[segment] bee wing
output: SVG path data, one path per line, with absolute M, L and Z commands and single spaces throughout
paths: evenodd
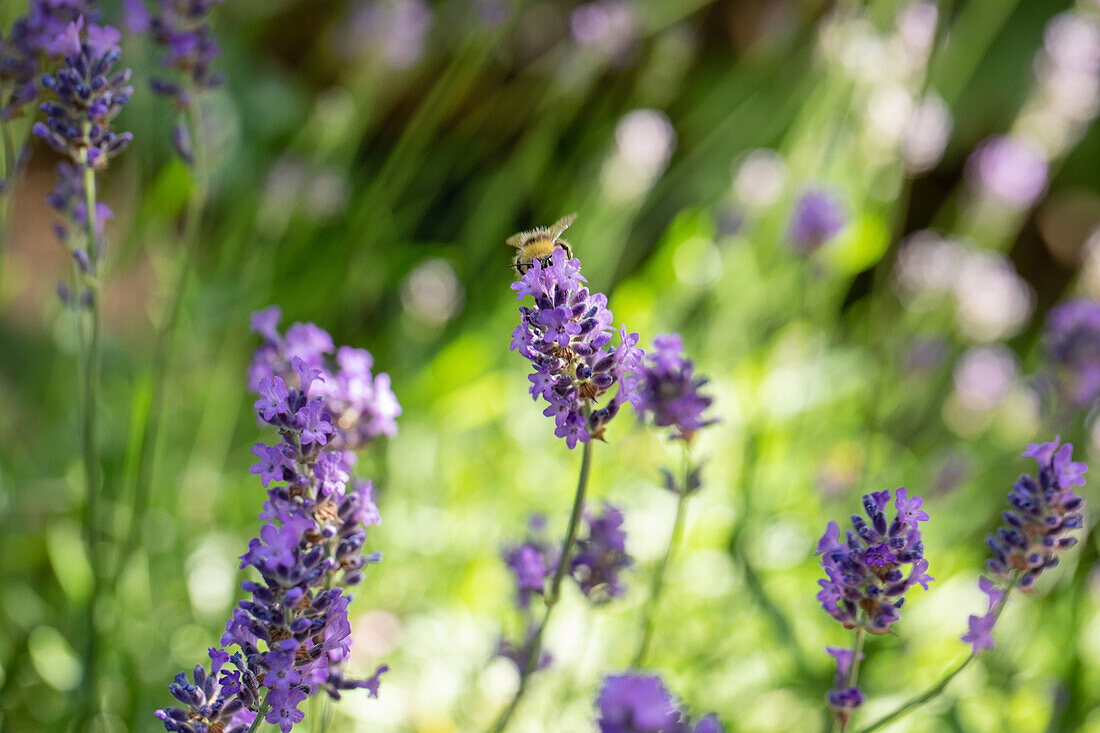
M 575 212 L 562 217 L 551 226 L 549 230 L 549 237 L 552 243 L 577 219 L 577 213 Z
M 506 245 L 519 249 L 522 245 L 523 241 L 530 235 L 530 232 L 525 231 L 514 234 L 506 240 Z

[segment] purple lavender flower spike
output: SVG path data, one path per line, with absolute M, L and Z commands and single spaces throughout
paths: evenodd
M 988 577 L 980 577 L 979 588 L 988 598 L 988 609 L 984 616 L 969 616 L 969 631 L 960 639 L 972 645 L 974 655 L 993 646 L 992 631 L 1009 592 L 1014 589 L 1031 593 L 1035 582 L 1044 571 L 1059 564 L 1058 554 L 1074 546 L 1078 540 L 1070 533 L 1083 527 L 1084 498 L 1073 492 L 1072 486 L 1083 486 L 1087 465 L 1072 460 L 1073 444 L 1060 445 L 1060 436 L 1050 442 L 1029 444 L 1022 456 L 1034 458 L 1038 465 L 1038 478 L 1028 474 L 1020 475 L 1007 498 L 1011 508 L 1001 513 L 1005 524 L 986 539 L 992 555 L 987 562 Z
M 259 475 L 268 495 L 260 517 L 266 522 L 240 559 L 242 568 L 252 567 L 260 578 L 241 584 L 251 598 L 239 602 L 226 625 L 221 646 L 238 650 L 231 658 L 226 651 L 211 652 L 219 665 L 232 658 L 237 668 L 217 692 L 211 687 L 210 676 L 197 670 L 193 686 L 180 674 L 171 687 L 172 694 L 189 708 L 166 708 L 155 713 L 170 732 L 229 731 L 244 733 L 257 714 L 286 733 L 305 718 L 300 703 L 322 689 L 337 700 L 344 690 L 363 689 L 376 698 L 384 665 L 366 680 L 346 680 L 344 670 L 352 642 L 347 589 L 362 581 L 364 566 L 379 560 L 378 554 L 363 555 L 367 526 L 380 523 L 371 483 L 351 481 L 352 448 L 362 447 L 381 433 L 360 423 L 379 417 L 367 409 L 353 415 L 337 406 L 351 403 L 367 405 L 376 395 L 349 395 L 340 390 L 345 370 L 357 371 L 351 377 L 361 379 L 370 362 L 367 352 L 357 352 L 330 371 L 322 356 L 332 351 L 331 338 L 318 327 L 297 325 L 285 339 L 278 334 L 278 309 L 270 309 L 253 315 L 253 327 L 265 337 L 250 367 L 249 380 L 258 388 L 257 416 L 261 423 L 276 429 L 282 440 L 278 445 L 257 444 L 252 451 L 261 460 L 250 470 Z M 325 395 L 311 393 L 310 385 L 335 384 Z M 305 358 L 321 360 L 316 366 L 308 366 Z
M 1083 409 L 1093 404 L 1100 395 L 1100 303 L 1085 299 L 1072 299 L 1053 307 L 1048 315 L 1043 341 L 1044 355 L 1058 391 L 1070 404 Z
M 172 0 L 154 0 L 155 11 L 151 12 L 143 0 L 125 0 L 124 13 L 127 26 L 134 33 L 149 33 L 163 53 L 159 60 L 162 67 L 176 72 L 180 82 L 159 77 L 152 80 L 151 87 L 155 93 L 172 97 L 181 108 L 189 107 L 193 102 L 195 93 L 216 87 L 223 83 L 225 77 L 210 70 L 220 51 L 209 24 L 209 15 L 215 6 L 222 4 L 222 0 L 192 0 L 182 3 Z
M 635 380 L 632 374 L 638 367 L 644 352 L 636 346 L 638 336 L 620 328 L 620 346 L 612 347 L 612 316 L 603 293 L 590 293 L 580 272 L 580 260 L 570 258 L 558 247 L 546 263 L 536 260 L 513 286 L 520 301 L 532 296 L 535 306 L 520 306 L 521 322 L 512 335 L 511 348 L 532 362 L 531 393 L 536 400 L 540 397 L 548 404 L 547 415 L 555 418 L 555 435 L 564 439 L 570 449 L 592 439 L 603 439 L 605 429 L 625 401 L 632 398 Z M 615 396 L 599 407 L 600 400 L 614 385 L 618 385 Z
M 59 40 L 71 39 L 68 27 L 82 17 L 92 22 L 98 22 L 99 12 L 94 9 L 94 0 L 67 0 L 61 3 L 54 0 L 31 0 L 27 13 L 15 20 L 8 35 L 0 43 L 0 78 L 10 92 L 0 100 L 0 122 L 23 116 L 25 106 L 35 99 L 39 92 L 40 76 L 45 58 L 48 70 L 52 69 L 51 57 L 56 57 L 73 48 L 71 42 L 62 45 Z M 75 51 L 79 54 L 79 38 L 77 38 Z
M 83 17 L 79 17 L 57 38 L 56 49 L 64 52 L 64 66 L 55 73 L 42 76 L 42 85 L 53 92 L 57 101 L 42 103 L 41 108 L 46 114 L 46 122 L 36 122 L 32 131 L 58 152 L 69 157 L 78 165 L 99 169 L 105 168 L 109 159 L 124 150 L 132 139 L 131 133 L 114 133 L 110 123 L 132 96 L 133 90 L 127 83 L 130 77 L 130 70 L 112 73 L 112 68 L 122 52 L 117 45 L 117 30 L 89 23 L 85 32 Z
M 636 410 L 643 419 L 649 418 L 655 426 L 671 428 L 670 439 L 691 442 L 697 431 L 714 423 L 716 419 L 704 417 L 703 413 L 709 408 L 713 401 L 711 397 L 700 394 L 699 389 L 707 383 L 707 379 L 695 377 L 694 363 L 685 357 L 682 340 L 679 334 L 659 335 L 654 338 L 654 347 L 644 360 L 637 373 L 634 405 Z
M 787 232 L 788 241 L 796 252 L 807 255 L 817 250 L 840 232 L 846 224 L 846 217 L 841 203 L 832 192 L 824 189 L 809 189 L 802 194 L 796 202 Z
M 570 569 L 572 575 L 589 601 L 598 605 L 624 595 L 626 588 L 620 576 L 621 572 L 631 567 L 633 563 L 625 548 L 626 533 L 622 528 L 623 520 L 622 512 L 609 503 L 605 503 L 602 515 L 598 516 L 586 515 L 587 535 L 578 540 L 576 553 L 571 562 Z
M 887 503 L 879 493 L 865 494 L 862 502 L 869 521 L 852 514 L 852 527 L 842 539 L 837 524 L 831 521 L 816 548 L 827 578 L 818 581 L 820 588 L 817 597 L 826 612 L 849 629 L 861 627 L 872 633 L 886 633 L 900 617 L 898 610 L 903 605 L 905 592 L 914 585 L 925 587 L 933 578 L 927 574 L 928 564 L 923 556 L 924 548 L 918 524 L 929 519 L 920 508 L 922 501 L 919 497 L 909 497 L 906 488 L 895 491 L 895 505 L 899 511 L 889 524 L 884 509 Z M 908 564 L 910 572 L 903 571 Z
M 599 729 L 600 733 L 723 733 L 724 729 L 713 714 L 702 717 L 693 726 L 659 676 L 640 673 L 624 673 L 605 677 L 596 702 Z

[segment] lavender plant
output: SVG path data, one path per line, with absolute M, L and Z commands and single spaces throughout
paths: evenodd
M 1035 582 L 1044 571 L 1059 564 L 1058 554 L 1074 546 L 1078 539 L 1067 534 L 1082 528 L 1085 502 L 1071 487 L 1084 485 L 1085 463 L 1072 461 L 1073 444 L 1061 444 L 1058 436 L 1052 442 L 1030 444 L 1022 456 L 1034 458 L 1038 466 L 1038 476 L 1022 474 L 1007 497 L 1011 508 L 1001 513 L 1005 524 L 986 539 L 992 555 L 987 563 L 987 575 L 979 578 L 979 588 L 987 598 L 987 608 L 982 615 L 969 615 L 968 630 L 960 639 L 971 646 L 971 652 L 963 661 L 926 690 L 863 729 L 861 733 L 874 731 L 919 707 L 940 694 L 952 680 L 976 659 L 983 651 L 994 647 L 992 633 L 1012 591 L 1033 592 Z
M 363 689 L 376 698 L 383 665 L 367 680 L 346 679 L 344 670 L 352 641 L 347 609 L 352 596 L 348 591 L 362 581 L 365 566 L 380 561 L 379 553 L 362 554 L 367 528 L 380 522 L 371 482 L 352 479 L 355 449 L 366 447 L 383 435 L 394 435 L 400 408 L 390 389 L 387 374 L 372 374 L 373 359 L 368 351 L 344 346 L 337 350 L 335 367 L 325 357 L 334 351 L 331 336 L 313 324 L 292 324 L 283 337 L 277 330 L 280 311 L 275 307 L 253 314 L 253 329 L 264 338 L 249 367 L 248 385 L 259 397 L 254 406 L 260 423 L 275 429 L 281 439 L 274 446 L 260 441 L 252 449 L 259 462 L 250 467 L 268 493 L 259 517 L 265 522 L 241 559 L 241 568 L 253 567 L 260 578 L 241 584 L 251 598 L 239 602 L 220 641 L 221 649 L 211 649 L 211 671 L 197 665 L 190 684 L 181 671 L 168 691 L 186 707 L 168 707 L 155 712 L 168 731 L 187 733 L 255 730 L 261 718 L 287 732 L 304 719 L 301 702 L 323 690 L 336 700 L 346 690 Z M 231 660 L 236 671 L 222 669 Z
M 834 714 L 834 723 L 841 731 L 846 728 L 853 712 L 862 704 L 864 697 L 857 685 L 859 666 L 867 633 L 884 634 L 900 619 L 899 609 L 903 606 L 906 592 L 917 583 L 926 590 L 933 578 L 927 574 L 928 562 L 925 558 L 919 523 L 930 518 L 922 509 L 923 501 L 919 496 L 909 497 L 907 488 L 898 488 L 894 494 L 895 517 L 888 522 L 886 512 L 891 496 L 888 490 L 863 495 L 863 507 L 870 522 L 855 514 L 850 518 L 853 526 L 842 541 L 837 522 L 830 521 L 816 548 L 827 578 L 818 581 L 821 588 L 817 596 L 824 610 L 847 629 L 856 631 L 851 652 L 829 649 L 829 653 L 837 659 L 838 669 L 836 685 L 828 694 L 828 702 Z
M 98 291 L 104 275 L 103 225 L 111 211 L 98 199 L 96 173 L 106 168 L 110 159 L 124 150 L 132 139 L 131 133 L 115 133 L 111 123 L 133 93 L 127 84 L 130 70 L 112 71 L 120 55 L 118 31 L 110 26 L 100 26 L 78 17 L 50 42 L 49 49 L 64 56 L 63 67 L 55 73 L 42 76 L 41 83 L 55 98 L 40 105 L 48 121 L 35 123 L 32 131 L 69 160 L 58 165 L 58 185 L 46 200 L 67 220 L 54 226 L 56 235 L 73 257 L 72 284 L 61 283 L 57 290 L 65 306 L 72 310 L 76 331 L 82 388 L 82 461 L 86 490 L 84 528 L 86 547 L 93 571 L 92 590 L 87 612 L 87 648 L 85 656 L 82 715 L 90 717 L 96 696 L 99 650 L 95 608 L 103 590 L 105 573 L 102 559 L 108 552 L 99 509 L 102 491 L 102 468 L 99 455 L 97 410 L 100 354 L 100 319 Z
M 596 703 L 600 733 L 722 733 L 725 729 L 713 714 L 702 717 L 692 725 L 690 719 L 681 709 L 675 698 L 667 689 L 659 676 L 636 673 L 625 673 L 605 677 Z
M 543 415 L 555 417 L 555 436 L 563 438 L 570 449 L 583 444 L 580 473 L 566 534 L 557 557 L 550 557 L 544 550 L 539 561 L 544 582 L 550 566 L 549 583 L 540 589 L 545 608 L 541 620 L 530 626 L 524 644 L 518 689 L 491 729 L 498 732 L 505 730 L 528 687 L 530 676 L 541 665 L 541 640 L 559 597 L 567 570 L 574 574 L 591 600 L 597 591 L 611 593 L 616 589 L 617 572 L 626 563 L 620 534 L 613 532 L 622 516 L 598 524 L 589 519 L 589 534 L 584 552 L 574 564 L 573 553 L 584 512 L 593 439 L 603 439 L 607 426 L 625 402 L 631 399 L 635 383 L 633 373 L 644 353 L 636 345 L 639 337 L 621 325 L 619 345 L 613 348 L 612 316 L 603 293 L 590 293 L 580 272 L 580 260 L 568 257 L 562 248 L 555 248 L 545 261 L 536 258 L 512 287 L 521 301 L 531 296 L 535 307 L 520 306 L 520 323 L 513 332 L 511 348 L 532 362 L 530 395 L 537 401 L 541 397 L 547 404 Z M 529 566 L 522 568 L 528 591 L 534 594 L 540 567 L 528 551 Z M 617 384 L 615 395 L 600 408 L 594 405 Z
M 651 589 L 642 617 L 642 638 L 633 662 L 639 668 L 645 660 L 655 627 L 655 617 L 668 567 L 677 548 L 682 541 L 688 499 L 702 488 L 702 464 L 693 462 L 690 449 L 696 433 L 717 421 L 703 416 L 714 400 L 699 393 L 708 380 L 695 376 L 694 363 L 685 357 L 681 336 L 675 333 L 655 337 L 653 349 L 642 363 L 637 378 L 634 405 L 641 418 L 669 431 L 669 439 L 682 443 L 682 471 L 677 479 L 668 468 L 663 470 L 666 488 L 677 497 L 677 506 L 670 537 L 664 554 L 654 574 Z

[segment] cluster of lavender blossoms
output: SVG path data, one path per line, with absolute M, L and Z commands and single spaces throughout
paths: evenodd
M 181 110 L 193 110 L 197 94 L 224 84 L 224 74 L 212 72 L 211 67 L 221 52 L 209 23 L 209 15 L 215 6 L 222 4 L 223 0 L 155 0 L 156 10 L 151 13 L 143 0 L 125 0 L 124 7 L 127 25 L 133 33 L 148 33 L 164 54 L 160 58 L 160 65 L 177 73 L 177 80 L 155 77 L 150 82 L 153 93 L 172 99 Z M 178 155 L 189 164 L 193 162 L 194 154 L 192 147 L 191 131 L 182 121 L 174 126 L 171 133 L 171 142 Z
M 211 66 L 221 53 L 209 23 L 209 16 L 214 7 L 222 4 L 224 0 L 155 0 L 156 10 L 151 13 L 143 0 L 124 0 L 127 27 L 135 33 L 149 33 L 164 54 L 160 59 L 161 67 L 177 71 L 182 81 L 174 81 L 162 78 L 154 78 L 151 83 L 154 93 L 174 99 L 182 109 L 192 105 L 194 93 L 219 86 L 224 82 L 224 76 L 211 71 Z
M 894 495 L 895 517 L 889 523 L 885 512 L 891 497 L 888 490 L 863 495 L 863 506 L 870 522 L 855 513 L 851 518 L 853 527 L 842 541 L 837 523 L 830 521 L 816 549 L 827 577 L 819 581 L 820 590 L 817 596 L 825 611 L 847 628 L 878 634 L 887 633 L 900 617 L 898 610 L 904 603 L 904 595 L 911 586 L 918 584 L 926 590 L 929 582 L 934 580 L 927 572 L 929 566 L 924 557 L 919 522 L 929 520 L 928 514 L 922 510 L 923 500 L 916 496 L 909 498 L 907 488 L 898 488 Z M 864 701 L 863 693 L 854 683 L 853 664 L 862 642 L 858 641 L 855 650 L 827 647 L 827 652 L 837 660 L 835 687 L 827 693 L 827 701 L 842 729 L 852 714 Z
M 623 528 L 623 513 L 613 505 L 605 502 L 601 515 L 584 514 L 585 531 L 576 542 L 576 551 L 569 562 L 569 574 L 592 605 L 601 605 L 624 595 L 627 590 L 620 573 L 632 567 L 633 561 L 626 549 L 626 534 Z M 527 639 L 520 645 L 505 639 L 500 642 L 498 655 L 513 660 L 522 673 L 530 643 L 535 631 L 534 621 L 530 616 L 531 599 L 535 596 L 545 597 L 548 584 L 558 568 L 561 551 L 545 538 L 545 518 L 536 514 L 529 521 L 529 533 L 524 542 L 505 548 L 501 556 L 516 582 L 516 604 L 525 617 Z M 542 649 L 537 669 L 543 669 L 551 663 L 551 655 Z
M 874 634 L 887 633 L 900 616 L 898 609 L 903 605 L 905 592 L 916 583 L 927 591 L 927 584 L 934 579 L 927 574 L 928 562 L 924 558 L 919 522 L 929 520 L 928 514 L 922 510 L 923 500 L 916 496 L 909 498 L 907 488 L 898 488 L 894 495 L 895 517 L 888 523 L 885 510 L 890 501 L 890 492 L 886 490 L 863 495 L 863 506 L 871 523 L 854 513 L 851 518 L 853 527 L 842 541 L 837 523 L 831 520 L 816 549 L 827 577 L 818 581 L 821 588 L 817 596 L 825 611 L 848 629 L 862 627 Z M 908 573 L 902 570 L 909 565 Z
M 842 230 L 846 223 L 846 216 L 842 205 L 833 193 L 824 189 L 809 189 L 802 194 L 796 202 L 787 231 L 787 238 L 791 246 L 797 253 L 808 255 L 817 250 Z
M 994 645 L 991 634 L 1008 592 L 1016 588 L 1028 593 L 1042 572 L 1059 564 L 1057 554 L 1074 546 L 1078 538 L 1065 535 L 1083 527 L 1084 499 L 1075 493 L 1072 486 L 1084 486 L 1085 463 L 1072 461 L 1073 444 L 1060 445 L 1060 436 L 1053 441 L 1029 445 L 1023 455 L 1035 459 L 1038 465 L 1038 478 L 1027 474 L 1021 475 L 1007 498 L 1012 508 L 1003 512 L 1004 525 L 988 537 L 987 544 L 993 553 L 986 566 L 990 577 L 981 577 L 979 587 L 988 598 L 988 608 L 983 616 L 970 615 L 968 631 L 961 640 L 971 645 L 975 654 Z
M 695 377 L 695 364 L 685 356 L 681 335 L 676 333 L 655 336 L 652 349 L 641 364 L 636 379 L 633 401 L 636 410 L 643 419 L 648 419 L 657 427 L 670 428 L 669 439 L 690 443 L 698 430 L 715 423 L 716 419 L 704 418 L 703 413 L 713 404 L 713 398 L 700 394 L 699 389 L 707 384 L 708 379 Z
M 34 100 L 39 92 L 39 76 L 44 67 L 44 62 L 66 55 L 68 51 L 64 38 L 67 26 L 81 17 L 96 21 L 97 15 L 93 8 L 95 0 L 31 0 L 26 14 L 15 20 L 8 35 L 0 39 L 0 83 L 3 95 L 0 99 L 0 123 L 23 116 L 25 106 Z
M 1044 338 L 1045 357 L 1054 370 L 1054 380 L 1059 392 L 1074 406 L 1084 408 L 1091 406 L 1100 395 L 1100 304 L 1086 299 L 1072 299 L 1058 305 L 1049 312 Z
M 724 728 L 713 714 L 704 716 L 693 724 L 664 684 L 659 676 L 635 673 L 606 676 L 597 699 L 598 722 L 600 733 L 723 733 Z
M 196 667 L 192 685 L 180 673 L 169 691 L 186 706 L 156 711 L 169 732 L 243 731 L 256 712 L 286 733 L 305 716 L 298 706 L 309 696 L 323 690 L 337 700 L 341 691 L 360 688 L 376 697 L 383 665 L 367 680 L 346 680 L 343 669 L 351 647 L 347 589 L 362 581 L 364 565 L 380 560 L 378 554 L 362 555 L 367 527 L 380 523 L 371 483 L 352 480 L 353 450 L 380 436 L 394 434 L 393 418 L 400 412 L 384 374 L 372 378 L 370 353 L 344 347 L 337 352 L 337 369 L 326 369 L 323 356 L 333 351 L 331 336 L 312 324 L 293 324 L 282 337 L 278 332 L 279 309 L 271 308 L 253 315 L 253 329 L 266 340 L 255 354 L 247 379 L 260 398 L 254 403 L 258 419 L 278 432 L 281 439 L 275 446 L 257 442 L 252 451 L 260 459 L 250 470 L 260 478 L 268 497 L 259 518 L 266 522 L 241 559 L 241 568 L 254 567 L 260 579 L 241 584 L 252 598 L 240 601 L 227 624 L 220 646 L 238 650 L 231 656 L 223 650 L 211 650 L 212 671 Z M 231 659 L 237 671 L 221 669 Z
M 644 352 L 637 346 L 638 334 L 627 332 L 625 325 L 621 326 L 619 347 L 612 347 L 612 314 L 607 308 L 607 297 L 601 293 L 590 293 L 580 272 L 580 260 L 570 258 L 558 247 L 547 264 L 537 260 L 512 286 L 521 301 L 531 295 L 535 306 L 520 306 L 521 322 L 513 332 L 511 347 L 532 362 L 534 370 L 530 377 L 530 392 L 535 401 L 541 396 L 547 404 L 544 414 L 555 418 L 557 436 L 565 439 L 570 449 L 593 438 L 602 439 L 607 425 L 633 393 L 635 377 L 631 374 L 637 369 Z M 601 407 L 595 408 L 601 398 L 617 383 L 619 387 L 614 397 Z
M 110 123 L 132 96 L 133 88 L 127 85 L 131 74 L 129 68 L 112 74 L 112 68 L 121 56 L 119 31 L 112 27 L 88 23 L 86 30 L 84 18 L 80 17 L 67 25 L 64 31 L 55 41 L 55 49 L 64 56 L 64 64 L 56 73 L 43 75 L 41 84 L 56 95 L 56 102 L 44 102 L 41 107 L 47 118 L 46 123 L 36 122 L 32 131 L 61 154 L 67 155 L 80 166 L 98 170 L 106 167 L 108 160 L 126 148 L 132 139 L 132 133 L 114 133 Z

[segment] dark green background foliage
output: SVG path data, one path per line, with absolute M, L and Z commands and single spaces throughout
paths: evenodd
M 913 89 L 936 89 L 955 119 L 944 158 L 932 171 L 909 177 L 895 149 L 876 148 L 867 127 L 872 87 L 821 50 L 827 5 L 806 0 L 649 0 L 634 7 L 636 40 L 616 56 L 574 42 L 565 4 L 522 2 L 502 25 L 488 24 L 474 0 L 435 4 L 422 55 L 404 69 L 387 64 L 384 37 L 354 34 L 356 3 L 295 0 L 232 0 L 214 14 L 229 83 L 203 101 L 214 187 L 176 338 L 149 516 L 135 546 L 125 546 L 138 436 L 133 426 L 151 394 L 150 345 L 170 291 L 191 175 L 166 144 L 175 112 L 144 90 L 156 55 L 144 39 L 124 36 L 124 62 L 134 67 L 138 94 L 117 121 L 136 141 L 101 179 L 110 206 L 101 431 L 115 547 L 103 546 L 125 569 L 99 612 L 107 647 L 98 731 L 153 730 L 171 675 L 205 657 L 239 592 L 239 564 L 263 497 L 249 450 L 261 436 L 244 385 L 250 311 L 271 304 L 330 330 L 338 343 L 371 349 L 405 409 L 398 437 L 361 458 L 359 472 L 378 483 L 383 523 L 367 540 L 386 560 L 369 572 L 352 605 L 358 672 L 389 663 L 380 701 L 358 693 L 308 708 L 304 729 L 445 732 L 484 729 L 512 692 L 515 671 L 491 656 L 500 633 L 519 628 L 499 549 L 522 535 L 528 513 L 546 512 L 553 536 L 563 532 L 580 452 L 569 453 L 527 395 L 526 362 L 507 348 L 517 316 L 507 235 L 579 211 L 569 237 L 593 288 L 609 293 L 611 310 L 648 344 L 654 334 L 679 329 L 710 384 L 722 422 L 699 439 L 706 485 L 689 509 L 686 546 L 672 569 L 650 661 L 692 711 L 715 710 L 733 732 L 819 728 L 832 671 L 822 646 L 851 640 L 816 604 L 814 544 L 829 518 L 844 522 L 865 491 L 909 486 L 933 517 L 924 535 L 935 584 L 912 592 L 895 635 L 871 638 L 862 677 L 870 714 L 885 711 L 963 657 L 966 616 L 982 609 L 975 582 L 1012 479 L 1030 466 L 1018 456 L 1026 442 L 1060 433 L 1095 457 L 1085 417 L 1039 404 L 1029 391 L 1045 309 L 1069 292 L 1097 294 L 1077 256 L 1100 213 L 1095 128 L 1053 162 L 1050 192 L 1029 214 L 984 209 L 965 188 L 964 160 L 982 138 L 1009 131 L 1034 92 L 1033 62 L 1046 22 L 1069 2 L 994 0 L 946 3 L 929 73 L 919 68 Z M 64 730 L 74 713 L 90 572 L 79 529 L 84 497 L 78 450 L 78 398 L 71 322 L 52 294 L 68 263 L 48 231 L 53 153 L 38 145 L 9 217 L 0 303 L 0 717 L 5 731 Z M 960 677 L 944 696 L 893 730 L 1100 731 L 1100 593 L 1091 538 L 1044 579 L 1034 597 L 1015 597 L 997 630 L 998 646 Z M 627 597 L 592 611 L 571 588 L 546 640 L 558 663 L 538 677 L 516 720 L 515 731 L 588 731 L 600 675 L 630 663 L 648 576 L 670 529 L 675 499 L 657 487 L 659 467 L 678 464 L 678 450 L 624 412 L 596 449 L 591 492 L 624 508 L 635 566 Z M 1034 291 L 1034 315 L 1007 340 L 1021 373 L 999 405 L 975 410 L 954 385 L 951 368 L 975 341 L 948 300 L 902 305 L 893 273 L 900 241 L 928 226 L 1009 258 Z M 802 185 L 825 184 L 839 191 L 852 223 L 811 259 L 796 257 L 783 242 L 787 216 Z M 633 109 L 661 110 L 675 132 L 675 148 L 647 172 L 632 166 L 619 121 Z M 787 181 L 770 207 L 745 207 L 732 178 L 749 150 L 775 148 L 788 163 Z M 894 35 L 899 2 L 841 3 L 852 33 Z M 913 369 L 910 350 L 935 337 L 943 358 Z

